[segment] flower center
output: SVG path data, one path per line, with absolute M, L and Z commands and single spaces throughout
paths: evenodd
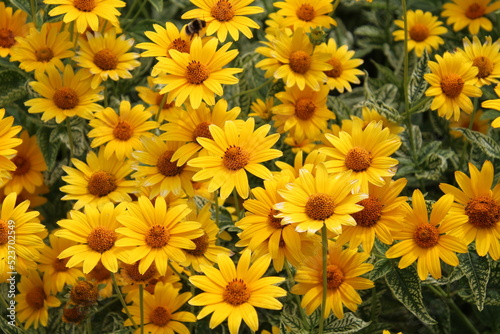
M 365 208 L 360 211 L 350 215 L 355 219 L 358 226 L 367 227 L 371 227 L 376 225 L 381 216 L 383 206 L 379 199 L 374 197 L 370 197 L 357 203 Z
M 334 265 L 328 265 L 327 268 L 327 287 L 330 289 L 337 289 L 344 281 L 344 275 L 340 268 L 338 266 Z
M 309 120 L 313 116 L 316 109 L 316 106 L 310 98 L 300 98 L 296 103 L 295 107 L 295 111 L 296 117 L 302 120 Z
M 89 193 L 95 196 L 102 197 L 107 195 L 113 191 L 117 188 L 115 177 L 111 174 L 107 172 L 103 171 L 99 171 L 92 174 L 88 182 L 88 189 Z
M 463 89 L 464 85 L 464 81 L 463 81 L 462 77 L 456 74 L 448 74 L 443 77 L 441 83 L 441 88 L 443 92 L 447 97 L 454 98 L 458 97 L 461 93 Z
M 189 53 L 190 51 L 190 44 L 185 40 L 181 38 L 177 38 L 173 40 L 169 46 L 166 54 L 167 58 L 170 58 L 169 52 L 168 51 L 172 49 L 176 50 L 183 53 Z
M 132 127 L 128 122 L 124 121 L 119 121 L 118 123 L 113 130 L 113 136 L 117 139 L 121 141 L 126 141 L 131 138 L 134 132 Z
M 88 246 L 93 250 L 97 252 L 102 253 L 109 250 L 113 247 L 117 237 L 115 232 L 101 226 L 96 226 L 88 236 L 87 239 Z
M 95 0 L 74 0 L 73 2 L 73 6 L 80 11 L 85 12 L 91 12 L 96 6 Z
M 16 170 L 12 173 L 15 175 L 25 175 L 30 169 L 31 165 L 30 160 L 18 155 L 11 159 L 11 161 L 16 165 Z
M 330 58 L 332 59 L 328 60 L 328 64 L 332 65 L 333 68 L 330 70 L 323 72 L 329 77 L 336 78 L 340 77 L 343 71 L 342 64 L 340 60 L 336 58 Z
M 224 22 L 229 21 L 234 17 L 235 13 L 230 2 L 226 0 L 219 0 L 215 6 L 211 8 L 211 14 L 216 20 Z
M 159 281 L 158 279 L 154 278 L 150 280 L 149 280 L 144 288 L 147 291 L 151 294 L 154 294 L 154 290 L 156 285 Z
M 0 246 L 6 244 L 8 241 L 8 231 L 9 229 L 7 224 L 4 220 L 0 219 Z
M 132 264 L 122 264 L 124 270 L 126 275 L 132 280 L 135 282 L 146 282 L 155 276 L 157 273 L 156 267 L 154 263 L 152 263 L 150 267 L 143 273 L 145 274 L 140 274 L 139 270 L 138 269 L 140 263 L 138 260 L 136 263 Z
M 157 163 L 156 165 L 159 172 L 163 175 L 167 177 L 172 177 L 180 174 L 183 170 L 185 166 L 185 164 L 181 166 L 177 166 L 177 162 L 172 162 L 171 159 L 174 153 L 174 151 L 166 151 L 158 158 Z
M 320 193 L 312 194 L 309 198 L 306 204 L 305 208 L 305 212 L 311 219 L 318 220 L 325 220 L 334 214 L 335 204 L 333 197 L 331 195 Z
M 195 249 L 184 249 L 185 252 L 194 256 L 203 256 L 208 248 L 209 244 L 209 238 L 207 234 L 203 234 L 203 235 L 199 237 L 192 240 L 195 243 L 196 247 Z
M 465 13 L 466 17 L 467 17 L 470 19 L 475 19 L 483 16 L 485 12 L 486 9 L 487 8 L 477 3 L 472 3 L 467 9 Z
M 170 238 L 170 234 L 167 228 L 163 225 L 153 225 L 149 230 L 146 235 L 145 240 L 148 245 L 153 248 L 161 248 L 165 246 L 168 242 Z
M 477 67 L 478 69 L 478 73 L 477 77 L 480 78 L 484 78 L 489 76 L 493 70 L 494 66 L 490 59 L 488 57 L 481 56 L 477 57 L 473 60 L 473 65 Z
M 54 55 L 51 49 L 47 47 L 44 47 L 35 51 L 35 54 L 37 61 L 42 62 L 46 62 L 50 61 L 53 57 Z
M 68 257 L 69 258 L 61 259 L 55 259 L 55 260 L 52 264 L 53 267 L 56 272 L 65 272 L 70 269 L 66 265 L 70 258 Z
M 365 171 L 371 164 L 371 156 L 369 151 L 362 147 L 356 146 L 349 150 L 346 155 L 345 160 L 345 164 L 347 168 L 357 172 Z
M 294 51 L 290 56 L 289 61 L 289 65 L 292 70 L 297 73 L 302 74 L 306 73 L 310 68 L 311 64 L 311 58 L 306 52 L 299 50 L 298 51 Z
M 79 305 L 88 306 L 92 305 L 97 301 L 98 295 L 98 290 L 97 286 L 88 281 L 78 281 L 75 286 L 71 289 L 70 294 L 70 300 L 74 303 Z
M 411 39 L 417 42 L 421 42 L 425 40 L 429 37 L 429 30 L 427 26 L 423 24 L 419 23 L 415 23 L 409 30 L 409 34 Z
M 155 325 L 160 327 L 164 327 L 170 320 L 171 316 L 170 312 L 164 307 L 162 306 L 158 306 L 151 312 L 150 317 L 150 321 Z
M 296 14 L 299 19 L 307 22 L 312 21 L 315 17 L 315 12 L 314 7 L 308 4 L 303 4 L 298 10 L 297 8 Z
M 227 169 L 235 171 L 240 169 L 246 166 L 250 160 L 250 156 L 248 152 L 244 151 L 241 147 L 237 146 L 231 146 L 224 152 L 223 163 Z
M 15 43 L 15 38 L 14 34 L 11 30 L 3 28 L 1 29 L 0 30 L 0 47 L 4 48 L 8 48 L 12 47 Z
M 500 205 L 493 199 L 489 196 L 479 196 L 470 200 L 467 204 L 465 208 L 465 212 L 469 217 L 469 222 L 475 227 L 481 229 L 493 228 L 495 224 L 500 221 Z
M 69 307 L 65 306 L 63 310 L 63 315 L 62 320 L 67 323 L 78 323 L 83 320 L 86 316 L 87 312 L 86 313 L 86 309 L 78 307 Z
M 196 141 L 196 139 L 199 137 L 211 139 L 213 140 L 213 138 L 209 130 L 209 126 L 211 123 L 205 121 L 200 123 L 195 127 L 195 128 L 193 132 L 193 141 L 197 142 Z
M 418 226 L 414 233 L 414 239 L 418 246 L 425 248 L 429 248 L 434 246 L 438 243 L 439 237 L 439 233 L 438 229 L 434 226 L 429 224 L 423 224 Z
M 71 88 L 67 87 L 57 88 L 52 98 L 55 105 L 59 108 L 65 110 L 71 109 L 75 108 L 78 104 L 79 102 L 79 98 L 76 92 Z
M 251 293 L 248 288 L 245 282 L 241 279 L 237 279 L 235 278 L 226 286 L 223 295 L 223 300 L 227 303 L 232 304 L 230 305 L 237 306 L 243 304 L 249 300 Z
M 118 64 L 118 57 L 111 50 L 107 49 L 103 49 L 103 50 L 97 52 L 94 56 L 94 61 L 93 59 L 94 64 L 102 70 L 105 71 L 115 70 Z
M 281 224 L 282 218 L 277 218 L 274 216 L 280 213 L 280 210 L 270 209 L 270 213 L 268 215 L 268 225 L 275 229 L 281 229 L 285 227 L 286 226 Z
M 188 65 L 186 69 L 186 79 L 190 84 L 194 84 L 197 85 L 202 84 L 205 80 L 209 78 L 210 72 L 209 68 L 202 64 L 198 61 L 194 60 L 192 60 Z
M 111 278 L 111 275 L 109 270 L 105 268 L 101 261 L 99 261 L 97 265 L 90 271 L 88 275 L 93 279 L 94 279 L 98 282 L 101 282 Z
M 43 308 L 46 296 L 44 291 L 42 287 L 37 286 L 30 290 L 26 295 L 26 301 L 32 309 L 38 310 L 42 308 Z

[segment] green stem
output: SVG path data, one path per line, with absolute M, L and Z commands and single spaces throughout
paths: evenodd
M 323 290 L 322 295 L 321 312 L 319 325 L 319 329 L 318 333 L 321 334 L 323 333 L 324 322 L 324 318 L 326 308 L 327 290 L 327 256 L 328 246 L 327 229 L 326 224 L 323 224 L 321 231 L 322 243 L 322 265 L 323 269 L 322 273 L 323 279 Z
M 408 112 L 409 112 L 410 116 L 415 112 L 417 111 L 430 100 L 433 99 L 430 97 L 425 97 L 421 99 L 420 100 L 417 104 L 410 108 Z
M 131 321 L 133 325 L 134 329 L 137 329 L 138 327 L 134 319 L 131 315 L 129 311 L 128 307 L 118 286 L 115 276 L 113 272 L 111 272 L 112 283 L 115 290 L 121 302 L 127 316 Z
M 243 91 L 228 98 L 227 101 L 233 100 L 234 98 L 251 93 L 252 93 L 261 89 L 268 85 L 276 79 L 273 77 L 269 78 L 269 79 L 259 86 L 255 87 L 255 88 Z
M 219 207 L 218 202 L 219 190 L 216 190 L 214 194 L 214 201 L 215 209 L 214 207 L 215 213 L 216 225 L 219 226 Z
M 116 302 L 117 301 L 119 301 L 119 298 L 117 297 L 115 298 L 114 298 L 110 301 L 102 306 L 98 309 L 97 309 L 96 313 L 99 313 Z
M 189 277 L 188 277 L 184 274 L 180 272 L 177 271 L 173 265 L 169 262 L 168 264 L 169 266 L 174 272 L 176 274 L 182 279 L 184 280 L 189 284 L 190 284 Z
M 289 289 L 290 292 L 292 288 L 295 284 L 295 282 L 291 271 L 290 264 L 285 258 L 284 264 L 285 268 L 288 277 L 287 281 Z M 307 317 L 304 310 L 301 305 L 301 301 L 299 295 L 295 294 L 292 293 L 292 294 L 299 309 L 303 323 L 305 324 L 307 320 Z
M 70 164 L 73 157 L 74 149 L 74 142 L 72 133 L 71 128 L 70 119 L 68 116 L 66 119 L 66 123 L 68 135 L 68 139 L 70 148 Z
M 147 2 L 148 4 L 148 0 L 142 0 L 139 8 L 135 11 L 134 15 L 130 21 L 125 25 L 123 29 L 124 31 L 132 25 L 143 10 Z
M 92 334 L 92 327 L 91 316 L 88 316 L 86 322 L 86 324 L 87 334 Z
M 105 109 L 106 108 L 108 107 L 108 94 L 109 96 L 108 89 L 108 80 L 107 80 L 103 82 L 104 84 L 104 99 L 103 103 Z
M 142 284 L 140 284 L 139 287 L 139 296 L 140 314 L 140 329 L 141 334 L 144 334 L 144 304 L 143 300 L 144 296 L 144 288 Z
M 155 121 L 158 122 L 159 122 L 160 115 L 163 109 L 163 105 L 164 106 L 167 99 L 167 94 L 163 94 L 163 96 L 159 106 L 158 111 L 155 117 Z
M 234 202 L 236 213 L 236 217 L 237 215 L 238 220 L 241 219 L 240 210 L 239 200 L 236 188 L 234 188 L 233 192 Z
M 467 150 L 469 146 L 469 141 L 464 137 L 463 136 L 464 142 L 465 140 L 463 147 L 460 159 L 460 163 L 459 165 L 461 169 L 466 167 L 466 160 L 467 162 L 466 156 Z M 471 115 L 470 114 L 470 119 L 468 127 L 470 131 L 473 127 L 475 115 L 477 111 L 478 98 L 474 98 L 473 101 L 473 111 Z
M 30 0 L 30 4 L 31 10 L 32 20 L 35 25 L 35 26 L 38 30 L 38 26 L 36 18 L 36 1 L 34 0 Z

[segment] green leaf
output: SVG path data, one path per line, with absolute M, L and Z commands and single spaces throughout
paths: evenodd
M 385 276 L 387 273 L 391 271 L 392 267 L 391 261 L 385 258 L 378 260 L 374 265 L 374 267 L 370 272 L 370 274 L 369 279 L 373 281 Z
M 373 101 L 371 100 L 366 100 L 362 105 L 376 110 L 378 113 L 385 117 L 390 121 L 393 122 L 400 123 L 403 119 L 402 115 L 393 107 L 380 100 Z
M 337 319 L 333 316 L 331 316 L 325 321 L 324 334 L 345 334 L 356 333 L 362 329 L 368 327 L 370 324 L 370 322 L 366 322 L 361 319 L 357 318 L 353 313 L 346 313 L 343 319 Z
M 9 2 L 14 6 L 19 9 L 29 14 L 31 13 L 30 1 L 28 0 L 10 0 Z
M 465 275 L 468 280 L 469 284 L 474 296 L 475 302 L 479 311 L 483 311 L 485 298 L 486 298 L 487 286 L 490 276 L 490 270 L 491 272 L 490 264 L 486 256 L 482 257 L 472 250 L 467 253 L 458 255 L 460 262 L 459 267 Z
M 339 97 L 329 96 L 328 95 L 327 104 L 328 108 L 336 115 L 338 120 L 341 120 L 350 119 L 351 111 L 351 110 Z
M 2 330 L 4 334 L 23 334 L 25 330 L 23 330 L 12 323 L 11 320 L 2 314 L 0 317 L 0 327 Z
M 398 85 L 400 85 L 401 79 L 397 77 L 391 69 L 387 67 L 377 63 L 374 61 L 371 62 L 376 66 L 379 75 L 379 77 L 380 75 L 387 84 L 387 82 L 393 85 L 397 88 Z
M 55 165 L 60 146 L 60 141 L 58 140 L 51 141 L 51 135 L 52 129 L 45 127 L 39 127 L 36 134 L 37 142 L 44 157 L 44 159 L 47 165 L 47 169 L 49 172 L 52 171 Z
M 309 331 L 306 330 L 300 320 L 300 317 L 297 316 L 298 312 L 294 312 L 296 307 L 292 308 L 293 307 L 287 307 L 285 306 L 281 312 L 280 321 L 280 332 L 285 333 L 289 332 L 299 334 L 309 334 Z
M 420 280 L 414 267 L 412 266 L 403 269 L 393 268 L 386 276 L 386 281 L 395 298 L 399 301 L 412 313 L 421 321 L 427 324 L 432 325 L 436 324 L 436 322 L 428 313 L 423 302 Z
M 158 13 L 161 13 L 163 10 L 163 0 L 148 0 Z
M 424 74 L 429 73 L 429 69 L 428 64 L 429 58 L 427 53 L 424 49 L 424 53 L 417 63 L 416 62 L 415 68 L 412 73 L 409 82 L 408 90 L 409 98 L 409 102 L 412 104 L 416 102 L 421 99 L 427 87 L 427 82 L 424 78 Z
M 436 153 L 442 143 L 441 141 L 431 141 L 423 146 L 422 149 L 417 152 L 419 156 L 419 163 L 423 163 L 424 161 L 428 160 L 430 154 Z
M 465 137 L 478 147 L 482 151 L 491 158 L 500 159 L 500 146 L 490 137 L 479 132 L 464 128 L 452 128 L 452 129 L 463 133 Z
M 0 73 L 0 108 L 4 107 L 11 103 L 20 99 L 26 96 L 26 87 L 25 89 L 26 78 L 22 74 L 17 71 L 11 70 L 2 70 Z

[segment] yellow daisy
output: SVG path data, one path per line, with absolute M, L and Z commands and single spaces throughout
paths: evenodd
M 485 101 L 480 105 L 484 108 L 488 108 L 498 110 L 500 111 L 500 99 L 493 99 Z M 494 128 L 499 128 L 500 126 L 500 117 L 497 117 L 490 125 Z M 500 98 L 500 84 L 497 84 L 494 90 L 495 90 L 496 95 Z
M 474 84 L 479 87 L 485 85 L 489 85 L 493 83 L 499 83 L 500 73 L 500 41 L 492 42 L 492 38 L 489 36 L 485 37 L 485 41 L 483 45 L 477 36 L 473 36 L 472 43 L 468 38 L 464 38 L 463 42 L 464 46 L 463 50 L 459 49 L 459 52 L 467 59 L 473 62 L 473 66 L 478 67 L 478 73 L 476 77 L 476 81 Z
M 358 253 L 357 250 L 349 249 L 344 250 L 333 243 L 330 243 L 328 249 L 326 273 L 323 274 L 323 263 L 321 254 L 312 257 L 308 257 L 298 269 L 294 278 L 298 284 L 293 287 L 291 292 L 300 295 L 305 295 L 302 299 L 301 305 L 309 316 L 322 304 L 323 284 L 323 276 L 326 274 L 327 278 L 327 296 L 325 308 L 324 318 L 327 318 L 332 311 L 337 318 L 342 319 L 344 316 L 343 306 L 354 312 L 358 307 L 362 300 L 359 294 L 356 290 L 363 290 L 372 288 L 375 284 L 370 280 L 365 278 L 359 277 L 373 269 L 373 265 L 368 263 L 363 263 L 369 258 L 370 253 Z
M 370 183 L 382 187 L 385 183 L 383 177 L 391 177 L 396 173 L 393 169 L 399 162 L 395 159 L 389 157 L 401 146 L 401 140 L 397 137 L 391 136 L 390 132 L 388 128 L 382 128 L 382 122 L 376 122 L 372 121 L 364 130 L 359 122 L 353 122 L 351 134 L 341 130 L 338 136 L 330 134 L 324 135 L 327 139 L 334 147 L 323 147 L 319 150 L 331 158 L 324 163 L 330 173 L 349 173 L 352 180 L 360 180 L 355 186 L 355 191 L 368 192 L 368 184 Z
M 470 177 L 459 171 L 455 172 L 455 178 L 460 188 L 455 187 L 448 184 L 440 184 L 440 188 L 444 193 L 453 195 L 456 202 L 453 207 L 453 213 L 457 218 L 466 217 L 462 225 L 457 228 L 457 231 L 452 231 L 467 245 L 475 240 L 476 249 L 479 256 L 484 256 L 488 253 L 494 261 L 500 259 L 500 182 L 492 189 L 494 174 L 494 169 L 493 164 L 489 161 L 485 161 L 480 172 L 474 165 L 469 162 Z
M 276 35 L 280 32 L 284 32 L 290 35 L 294 32 L 290 29 L 290 26 L 286 26 L 285 23 L 285 17 L 277 14 L 276 12 L 273 13 L 269 13 L 268 18 L 269 19 L 265 21 L 266 26 L 265 33 L 268 34 L 272 35 Z
M 159 128 L 165 132 L 159 137 L 166 141 L 174 141 L 183 143 L 172 157 L 172 161 L 177 161 L 177 165 L 183 165 L 195 154 L 204 148 L 197 142 L 197 138 L 204 138 L 213 139 L 208 127 L 212 124 L 222 127 L 226 121 L 230 120 L 235 121 L 241 111 L 240 107 L 235 107 L 228 111 L 228 102 L 224 99 L 220 99 L 212 108 L 208 107 L 205 103 L 201 103 L 199 108 L 193 108 L 188 104 L 186 104 L 186 111 L 174 112 L 165 119 L 169 122 Z
M 92 149 L 105 144 L 104 156 L 107 160 L 114 153 L 119 160 L 126 158 L 132 158 L 132 151 L 137 150 L 142 150 L 143 146 L 141 140 L 143 138 L 150 138 L 154 134 L 148 131 L 159 127 L 156 121 L 148 121 L 151 116 L 149 112 L 145 111 L 142 105 L 131 106 L 130 102 L 121 100 L 118 114 L 110 107 L 96 113 L 94 119 L 90 121 L 89 125 L 93 128 L 88 134 L 88 138 L 94 138 L 91 144 Z
M 307 32 L 316 27 L 324 28 L 328 28 L 332 25 L 336 26 L 337 24 L 333 18 L 329 16 L 334 10 L 332 3 L 332 0 L 286 0 L 283 2 L 274 2 L 273 6 L 280 8 L 276 14 L 285 17 L 282 23 L 285 26 L 293 26 L 295 30 L 302 28 Z
M 468 252 L 466 244 L 462 239 L 450 234 L 450 231 L 462 225 L 468 219 L 463 215 L 457 215 L 449 214 L 453 203 L 453 196 L 448 194 L 443 196 L 434 204 L 429 218 L 423 194 L 417 188 L 413 193 L 412 200 L 413 208 L 405 206 L 406 216 L 402 225 L 403 229 L 393 233 L 394 240 L 403 240 L 392 246 L 385 254 L 387 258 L 393 258 L 402 257 L 399 263 L 398 267 L 402 269 L 407 267 L 417 260 L 417 269 L 418 275 L 421 280 L 425 280 L 429 273 L 436 279 L 442 278 L 441 270 L 440 259 L 452 266 L 457 266 L 459 262 L 456 252 L 463 253 Z
M 121 78 L 128 79 L 132 77 L 131 71 L 141 64 L 137 59 L 140 54 L 132 52 L 126 52 L 134 45 L 134 39 L 126 39 L 125 35 L 116 36 L 116 29 L 111 29 L 102 34 L 99 32 L 92 33 L 87 33 L 87 40 L 80 38 L 80 49 L 74 59 L 80 67 L 87 69 L 93 75 L 90 88 L 94 89 L 98 87 L 102 81 L 107 81 L 109 77 L 116 82 Z
M 469 32 L 473 35 L 477 35 L 481 28 L 487 31 L 491 31 L 493 27 L 492 23 L 485 15 L 493 12 L 500 8 L 500 2 L 495 1 L 490 5 L 491 0 L 452 0 L 452 2 L 443 5 L 444 10 L 441 15 L 448 18 L 446 23 L 453 26 L 453 31 L 459 31 L 466 27 L 468 27 Z
M 44 4 L 54 5 L 58 5 L 49 12 L 50 16 L 65 14 L 63 20 L 66 23 L 76 21 L 76 28 L 78 33 L 82 34 L 89 28 L 95 32 L 99 31 L 99 17 L 104 19 L 110 22 L 114 25 L 118 25 L 118 20 L 117 16 L 121 15 L 117 8 L 125 7 L 126 3 L 120 0 L 44 0 Z
M 76 168 L 65 166 L 62 168 L 68 175 L 61 178 L 68 184 L 59 189 L 67 195 L 62 196 L 62 200 L 77 200 L 72 209 L 78 210 L 87 205 L 97 206 L 101 208 L 108 202 L 116 203 L 129 202 L 132 200 L 129 194 L 136 190 L 136 181 L 125 179 L 132 172 L 131 168 L 132 162 L 117 159 L 113 154 L 108 160 L 104 156 L 104 148 L 101 148 L 97 154 L 91 151 L 87 154 L 86 163 L 74 158 L 71 161 Z
M 251 251 L 244 251 L 236 267 L 233 261 L 226 255 L 220 254 L 217 261 L 219 269 L 203 266 L 205 276 L 194 275 L 189 279 L 192 284 L 204 291 L 191 299 L 188 304 L 196 306 L 204 306 L 196 318 L 201 319 L 213 312 L 209 325 L 212 330 L 227 318 L 230 334 L 238 334 L 242 319 L 252 331 L 257 331 L 259 326 L 258 317 L 255 307 L 276 310 L 280 310 L 283 305 L 276 298 L 286 296 L 286 290 L 273 285 L 284 281 L 283 277 L 261 277 L 267 270 L 271 260 L 270 256 L 265 256 L 258 259 L 250 266 Z
M 362 118 L 364 122 L 364 129 L 371 121 L 382 121 L 383 128 L 389 128 L 390 134 L 396 136 L 404 131 L 404 127 L 400 126 L 402 124 L 391 122 L 385 117 L 378 113 L 377 110 L 366 107 L 362 107 Z M 344 122 L 342 126 L 344 129 Z M 346 131 L 348 130 L 343 130 Z
M 19 9 L 14 12 L 12 7 L 6 7 L 4 2 L 0 2 L 0 31 L 2 32 L 0 35 L 0 57 L 7 57 L 10 53 L 13 46 L 17 45 L 16 37 L 25 37 L 29 33 L 29 29 L 33 26 L 33 23 L 26 23 L 28 14 L 25 12 Z
M 269 97 L 264 101 L 260 99 L 256 99 L 256 101 L 252 103 L 250 107 L 253 113 L 249 113 L 248 116 L 259 117 L 263 120 L 268 121 L 271 119 L 272 113 L 272 109 L 274 105 L 274 97 Z
M 362 210 L 363 206 L 355 204 L 365 199 L 369 196 L 360 193 L 352 194 L 353 187 L 356 181 L 352 180 L 350 173 L 340 173 L 334 176 L 328 175 L 326 168 L 323 164 L 319 164 L 316 170 L 315 176 L 308 170 L 304 168 L 300 170 L 300 175 L 294 182 L 287 185 L 286 189 L 278 190 L 278 193 L 284 198 L 284 202 L 280 202 L 273 207 L 281 212 L 275 216 L 278 218 L 283 218 L 282 224 L 293 224 L 298 232 L 306 232 L 310 235 L 315 233 L 325 225 L 332 232 L 339 235 L 342 231 L 342 225 L 352 226 L 356 225 L 355 219 L 351 215 Z
M 237 0 L 190 0 L 198 8 L 189 11 L 182 15 L 181 19 L 199 19 L 201 18 L 207 22 L 206 34 L 211 35 L 217 32 L 217 37 L 220 42 L 225 42 L 228 32 L 234 41 L 238 41 L 240 32 L 249 39 L 254 37 L 250 28 L 259 29 L 260 27 L 257 23 L 247 17 L 247 15 L 256 14 L 264 12 L 263 7 L 253 6 L 248 6 L 255 0 L 247 0 L 243 1 Z
M 460 115 L 460 109 L 470 114 L 473 110 L 473 106 L 470 97 L 478 97 L 482 95 L 481 89 L 475 86 L 474 83 L 478 74 L 478 67 L 472 66 L 473 62 L 466 59 L 461 55 L 445 52 L 443 57 L 436 55 L 437 62 L 431 61 L 427 62 L 432 72 L 424 75 L 425 80 L 429 83 L 430 87 L 425 92 L 426 96 L 434 97 L 431 106 L 431 110 L 438 110 L 439 116 L 449 119 L 453 116 L 454 120 L 457 121 Z
M 475 113 L 471 130 L 480 132 L 484 134 L 487 134 L 490 125 L 490 121 L 486 119 L 481 119 L 483 115 L 483 109 L 477 109 Z M 468 128 L 470 124 L 471 119 L 471 115 L 461 111 L 460 117 L 458 121 L 450 121 L 449 125 L 450 129 L 457 128 Z M 459 131 L 450 130 L 450 134 L 455 138 L 459 138 L 463 137 L 463 133 Z
M 42 205 L 47 202 L 47 198 L 42 196 L 50 192 L 49 188 L 44 184 L 42 186 L 36 187 L 34 193 L 28 193 L 25 188 L 19 193 L 17 195 L 17 203 L 24 202 L 22 201 L 29 200 L 30 204 L 29 208 L 32 209 Z M 4 200 L 6 196 L 0 192 L 0 202 Z
M 66 65 L 62 74 L 56 69 L 49 69 L 46 74 L 44 73 L 35 76 L 37 81 L 30 82 L 31 86 L 41 97 L 28 100 L 25 105 L 30 107 L 28 113 L 43 113 L 41 119 L 46 122 L 54 117 L 57 123 L 61 123 L 68 117 L 78 116 L 87 119 L 91 119 L 94 112 L 101 110 L 103 107 L 96 102 L 104 98 L 100 93 L 103 87 L 90 88 L 91 79 L 84 69 L 74 73 L 72 66 Z
M 273 77 L 276 72 L 284 63 L 277 59 L 273 55 L 276 51 L 276 43 L 280 38 L 276 36 L 281 36 L 281 39 L 285 40 L 288 37 L 292 36 L 293 33 L 290 30 L 288 33 L 279 31 L 274 35 L 270 34 L 266 34 L 265 37 L 268 40 L 259 42 L 265 45 L 258 47 L 254 51 L 265 57 L 265 58 L 256 63 L 255 67 L 259 68 L 265 71 L 264 76 L 266 78 Z
M 276 161 L 276 166 L 281 169 L 281 174 L 288 175 L 292 176 L 294 180 L 300 176 L 300 170 L 304 168 L 310 171 L 310 172 L 314 172 L 315 168 L 326 160 L 326 155 L 318 150 L 313 150 L 304 158 L 304 152 L 300 151 L 296 153 L 294 158 L 293 165 L 288 164 L 282 161 Z
M 148 76 L 147 81 L 147 86 L 136 86 L 135 88 L 138 93 L 140 99 L 149 106 L 146 110 L 150 112 L 160 124 L 162 124 L 166 116 L 184 110 L 180 107 L 175 106 L 175 101 L 169 102 L 168 104 L 166 98 L 161 108 L 160 107 L 164 98 L 164 94 L 160 94 L 161 87 L 160 87 L 154 83 L 154 79 L 152 76 Z
M 172 22 L 166 22 L 165 28 L 157 24 L 153 24 L 154 31 L 156 32 L 148 31 L 143 32 L 152 42 L 148 42 L 137 44 L 135 48 L 147 50 L 141 53 L 141 57 L 165 57 L 170 58 L 169 50 L 173 49 L 183 53 L 190 53 L 191 37 L 186 34 L 184 29 L 179 30 Z
M 188 165 L 202 169 L 193 176 L 193 181 L 211 180 L 207 191 L 212 192 L 220 188 L 220 197 L 226 199 L 235 188 L 240 196 L 245 199 L 249 194 L 249 187 L 247 171 L 261 179 L 269 179 L 273 176 L 270 171 L 260 163 L 282 156 L 282 151 L 270 148 L 280 139 L 278 134 L 267 135 L 270 129 L 270 125 L 266 124 L 254 130 L 255 121 L 250 117 L 241 127 L 237 127 L 235 121 L 227 121 L 222 129 L 214 124 L 208 126 L 212 139 L 201 137 L 197 138 L 198 143 L 210 152 L 209 156 L 198 157 L 189 161 Z
M 16 295 L 16 315 L 19 321 L 24 322 L 24 329 L 29 329 L 32 325 L 36 331 L 40 327 L 47 327 L 48 321 L 48 307 L 60 307 L 61 301 L 54 296 L 50 295 L 47 290 L 44 289 L 44 284 L 37 271 L 33 270 L 28 274 L 21 276 L 20 283 L 16 286 L 19 290 L 19 294 Z
M 22 139 L 14 137 L 22 130 L 22 126 L 13 126 L 14 121 L 14 117 L 11 116 L 5 117 L 5 109 L 0 108 L 0 188 L 4 185 L 7 180 L 11 178 L 11 172 L 16 170 L 16 165 L 10 159 L 18 152 L 14 148 L 22 143 Z
M 11 48 L 11 56 L 10 61 L 20 61 L 19 67 L 27 72 L 35 71 L 35 75 L 40 74 L 49 70 L 54 70 L 58 69 L 62 72 L 64 68 L 63 59 L 73 57 L 75 53 L 71 50 L 74 44 L 69 40 L 70 34 L 66 31 L 59 32 L 55 27 L 51 28 L 47 23 L 42 26 L 40 32 L 35 28 L 31 28 L 29 34 L 25 37 L 17 37 L 18 44 Z
M 409 9 L 407 12 L 408 44 L 408 51 L 415 50 L 416 57 L 421 57 L 425 49 L 430 54 L 434 48 L 434 50 L 438 49 L 440 45 L 444 44 L 444 40 L 439 36 L 447 33 L 448 29 L 442 26 L 443 22 L 439 21 L 437 16 L 433 16 L 431 12 L 424 12 L 419 9 L 415 11 Z M 404 20 L 395 20 L 394 23 L 403 30 L 397 30 L 392 33 L 395 41 L 404 41 Z
M 301 141 L 296 140 L 293 133 L 289 133 L 287 137 L 285 138 L 283 142 L 287 145 L 291 147 L 291 149 L 292 153 L 296 153 L 300 151 L 304 151 L 305 153 L 309 153 L 316 147 L 315 140 L 305 139 Z
M 228 50 L 232 43 L 225 44 L 218 50 L 216 50 L 218 42 L 217 39 L 211 39 L 203 45 L 201 38 L 195 37 L 192 42 L 189 54 L 180 52 L 173 49 L 169 50 L 170 58 L 158 58 L 159 63 L 154 68 L 152 74 L 155 76 L 159 74 L 165 74 L 157 79 L 154 83 L 166 85 L 160 92 L 162 94 L 168 93 L 167 103 L 171 103 L 175 99 L 175 105 L 180 106 L 189 98 L 190 103 L 194 109 L 198 109 L 203 99 L 208 105 L 214 105 L 215 101 L 214 94 L 221 96 L 223 92 L 222 84 L 234 84 L 238 83 L 238 79 L 232 75 L 243 71 L 239 68 L 222 68 L 234 59 L 238 55 L 238 50 Z

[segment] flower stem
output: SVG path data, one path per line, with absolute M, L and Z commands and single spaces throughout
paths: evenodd
M 190 284 L 189 277 L 188 277 L 184 274 L 176 270 L 174 266 L 169 262 L 168 264 L 169 266 L 174 272 L 176 274 L 182 279 L 184 280 L 189 284 Z
M 291 291 L 292 287 L 296 284 L 295 283 L 291 270 L 290 264 L 285 258 L 284 264 L 287 274 L 288 277 L 287 282 L 289 287 L 289 291 Z M 304 310 L 301 305 L 301 301 L 299 295 L 295 294 L 292 293 L 292 294 L 299 309 L 303 323 L 307 323 L 306 322 L 307 317 Z
M 234 188 L 233 192 L 234 202 L 236 213 L 237 219 L 239 220 L 241 218 L 240 209 L 238 194 L 237 193 L 236 188 Z
M 144 334 L 144 304 L 143 300 L 144 296 L 144 288 L 142 284 L 140 284 L 139 287 L 139 294 L 140 312 L 140 326 L 141 334 Z
M 219 190 L 216 190 L 214 193 L 214 203 L 215 209 L 214 207 L 215 212 L 215 216 L 216 224 L 219 228 L 219 207 L 218 202 Z
M 270 84 L 276 78 L 272 77 L 270 78 L 259 86 L 256 87 L 239 93 L 227 98 L 227 101 L 233 100 L 234 98 L 251 93 L 252 93 L 261 89 Z
M 86 324 L 87 334 L 92 334 L 92 325 L 91 318 L 92 317 L 88 316 L 86 322 Z
M 167 99 L 167 94 L 163 94 L 162 99 L 159 105 L 158 111 L 155 117 L 155 121 L 158 122 L 159 122 L 160 115 L 163 109 L 163 105 L 164 106 Z
M 322 243 L 322 264 L 323 270 L 322 274 L 323 278 L 323 289 L 322 294 L 321 313 L 319 323 L 319 329 L 318 333 L 321 334 L 323 333 L 324 320 L 325 316 L 327 293 L 327 258 L 328 244 L 327 231 L 326 224 L 323 224 L 321 231 Z
M 133 325 L 134 329 L 137 329 L 138 327 L 134 319 L 131 315 L 129 311 L 128 307 L 118 286 L 115 276 L 113 272 L 110 272 L 111 275 L 113 286 L 121 302 L 127 316 L 131 321 Z
M 465 170 L 467 158 L 466 157 L 467 150 L 469 146 L 469 140 L 467 140 L 464 136 L 464 143 L 462 151 L 460 158 L 460 165 L 459 163 L 460 168 L 464 168 Z M 477 111 L 478 98 L 474 98 L 473 101 L 473 111 L 471 115 L 470 114 L 470 119 L 468 127 L 470 131 L 473 127 L 475 115 Z
M 66 120 L 66 124 L 67 128 L 68 138 L 70 149 L 70 164 L 73 157 L 74 147 L 74 142 L 72 133 L 71 129 L 71 125 L 69 117 L 67 117 Z
M 30 4 L 31 10 L 32 20 L 35 25 L 35 26 L 38 30 L 38 24 L 36 18 L 36 1 L 34 0 L 30 0 Z

